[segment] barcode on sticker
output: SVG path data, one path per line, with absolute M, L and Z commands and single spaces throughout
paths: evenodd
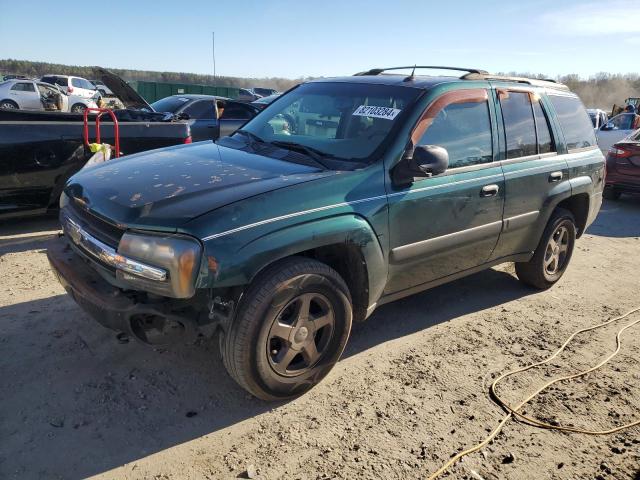
M 387 107 L 375 106 L 371 106 L 361 105 L 354 111 L 353 116 L 364 116 L 369 117 L 380 118 L 390 120 L 392 120 L 402 111 L 399 109 Z

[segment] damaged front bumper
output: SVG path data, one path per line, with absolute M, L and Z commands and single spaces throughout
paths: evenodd
M 116 331 L 125 333 L 147 344 L 160 345 L 193 340 L 199 331 L 196 319 L 189 315 L 195 313 L 183 309 L 182 315 L 175 312 L 182 307 L 170 299 L 159 297 L 150 298 L 142 292 L 125 291 L 112 285 L 94 270 L 87 260 L 74 251 L 64 234 L 52 241 L 47 251 L 47 256 L 51 266 L 58 279 L 65 289 L 80 307 L 103 326 Z

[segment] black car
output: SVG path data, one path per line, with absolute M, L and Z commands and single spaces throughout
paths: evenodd
M 275 100 L 281 96 L 283 94 L 279 93 L 275 93 L 275 94 L 270 95 L 251 102 L 251 105 L 253 105 L 257 107 L 257 108 L 261 110 L 265 108 Z
M 276 90 L 271 88 L 266 88 L 256 87 L 252 89 L 254 93 L 263 97 L 271 96 L 272 95 L 280 93 Z
M 211 140 L 230 135 L 248 120 L 252 118 L 260 111 L 258 107 L 226 98 L 207 95 L 186 94 L 182 95 L 175 95 L 161 99 L 151 104 L 154 111 L 159 112 L 167 112 L 184 116 L 190 123 L 193 141 Z

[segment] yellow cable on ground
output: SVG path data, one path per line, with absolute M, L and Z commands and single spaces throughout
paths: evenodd
M 621 348 L 621 335 L 628 329 L 639 323 L 640 319 L 634 321 L 626 325 L 616 333 L 616 350 L 596 365 L 586 370 L 570 375 L 557 378 L 546 383 L 516 406 L 512 406 L 505 402 L 496 392 L 496 384 L 508 377 L 548 363 L 559 355 L 574 338 L 581 333 L 595 330 L 604 327 L 640 311 L 640 307 L 636 307 L 624 314 L 597 325 L 575 331 L 551 356 L 543 360 L 511 371 L 501 375 L 491 384 L 490 391 L 497 403 L 509 412 L 500 422 L 496 428 L 481 442 L 474 446 L 455 455 L 439 469 L 430 476 L 428 480 L 433 480 L 441 475 L 463 457 L 480 450 L 495 438 L 509 419 L 515 416 L 531 424 L 542 428 L 593 435 L 602 435 L 614 433 L 640 424 L 640 420 L 607 430 L 591 430 L 553 425 L 535 419 L 518 412 L 522 407 L 544 390 L 553 384 L 583 376 L 600 368 L 618 354 Z

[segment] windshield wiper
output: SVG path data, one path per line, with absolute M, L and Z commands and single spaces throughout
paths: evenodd
M 255 150 L 255 145 L 258 144 L 262 144 L 266 143 L 263 139 L 251 132 L 243 129 L 240 129 L 235 132 L 245 136 L 246 137 L 251 141 L 248 143 L 251 148 Z
M 324 158 L 335 158 L 335 156 L 321 151 L 312 147 L 301 144 L 294 142 L 280 141 L 276 140 L 269 142 L 273 145 L 285 148 L 291 150 L 302 152 L 311 158 L 322 167 L 325 169 L 330 169 L 322 160 Z

